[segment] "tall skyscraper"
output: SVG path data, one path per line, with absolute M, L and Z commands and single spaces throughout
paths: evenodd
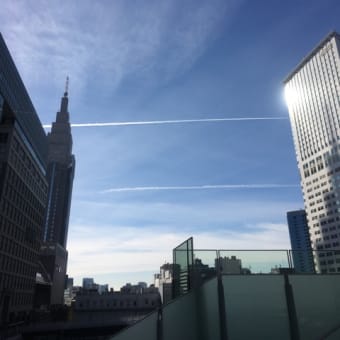
M 45 211 L 47 199 L 48 184 L 45 177 L 46 173 L 47 139 L 45 133 L 27 92 L 3 39 L 0 33 L 0 325 L 25 319 L 33 307 L 33 299 Z
M 66 249 L 70 209 L 73 183 L 75 167 L 75 158 L 72 152 L 72 140 L 71 129 L 69 120 L 68 105 L 68 78 L 64 95 L 61 100 L 61 104 L 60 111 L 57 113 L 56 120 L 52 125 L 51 131 L 48 135 L 48 158 L 47 177 L 49 185 L 48 200 L 44 233 L 44 241 L 48 242 L 57 243 Z
M 284 81 L 286 98 L 289 112 L 302 187 L 312 248 L 318 250 L 314 257 L 315 265 L 317 272 L 340 272 L 340 157 L 340 58 L 339 54 L 340 44 L 340 35 L 333 31 L 311 52 L 302 61 Z
M 292 253 L 295 271 L 302 273 L 314 273 L 314 265 L 313 254 L 310 241 L 309 232 L 305 210 L 299 210 L 287 212 L 287 220 L 289 229 L 289 233 L 291 242 Z
M 52 284 L 48 293 L 45 290 L 37 292 L 37 300 L 44 304 L 50 305 L 63 304 L 67 265 L 68 254 L 66 249 L 69 219 L 73 183 L 75 167 L 75 158 L 72 152 L 72 139 L 68 108 L 68 80 L 67 78 L 65 93 L 61 100 L 60 112 L 57 112 L 56 121 L 52 125 L 51 131 L 48 135 L 48 160 L 47 167 L 48 197 L 43 236 L 44 241 L 41 250 L 40 262 L 49 275 Z

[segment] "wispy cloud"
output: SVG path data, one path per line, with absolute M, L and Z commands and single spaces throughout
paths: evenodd
M 105 1 L 95 2 L 87 0 L 81 1 L 81 7 L 77 1 L 57 2 L 44 0 L 26 1 L 16 1 L 4 0 L 2 4 L 0 19 L 3 25 L 3 32 L 22 74 L 30 83 L 49 84 L 63 82 L 65 75 L 69 74 L 76 89 L 92 82 L 99 81 L 109 89 L 116 86 L 125 78 L 131 75 L 135 77 L 154 77 L 166 79 L 171 78 L 189 68 L 202 54 L 210 43 L 218 37 L 223 23 L 231 18 L 233 12 L 238 6 L 237 1 L 214 0 L 205 2 L 188 1 L 185 6 L 181 1 L 164 2 L 160 1 L 149 1 L 140 6 L 124 1 Z M 161 65 L 157 60 L 162 60 Z
M 71 126 L 74 127 L 100 127 L 121 126 L 149 125 L 175 124 L 199 123 L 216 122 L 216 123 L 220 122 L 237 121 L 235 122 L 249 121 L 253 121 L 282 120 L 287 120 L 289 117 L 231 117 L 229 118 L 217 118 L 195 119 L 189 119 L 167 120 L 140 121 L 120 122 L 109 122 L 87 123 L 72 123 Z M 44 124 L 43 127 L 46 128 L 51 128 L 51 124 Z
M 238 197 L 233 194 L 223 200 L 210 199 L 183 201 L 178 197 L 173 201 L 145 199 L 124 200 L 113 195 L 110 201 L 104 201 L 98 196 L 89 201 L 75 200 L 72 207 L 73 212 L 70 225 L 71 234 L 75 226 L 83 226 L 81 233 L 85 237 L 93 232 L 85 226 L 99 224 L 96 230 L 100 232 L 99 225 L 105 225 L 118 226 L 125 229 L 126 234 L 130 226 L 142 229 L 145 227 L 149 228 L 153 226 L 173 233 L 179 225 L 181 230 L 190 233 L 199 230 L 235 229 L 242 233 L 244 227 L 250 224 L 260 224 L 263 220 L 278 223 L 284 221 L 286 211 L 292 210 L 301 206 L 300 202 L 282 199 L 282 195 L 278 193 L 276 197 L 250 199 L 244 195 Z M 135 236 L 132 232 L 129 237 L 133 238 Z M 74 237 L 79 237 L 80 233 L 76 233 Z
M 296 188 L 300 186 L 296 184 L 221 184 L 219 185 L 206 185 L 184 186 L 150 186 L 132 187 L 110 188 L 112 189 L 103 190 L 102 193 L 122 192 L 145 191 L 156 191 L 179 190 L 201 190 L 224 189 L 275 189 Z

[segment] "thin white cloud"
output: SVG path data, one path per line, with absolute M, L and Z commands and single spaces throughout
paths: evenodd
M 71 126 L 74 127 L 99 127 L 120 126 L 124 126 L 147 125 L 151 125 L 174 124 L 199 123 L 213 122 L 242 121 L 257 121 L 261 120 L 265 121 L 270 120 L 287 120 L 289 117 L 233 117 L 229 118 L 217 118 L 195 119 L 168 120 L 141 121 L 119 122 L 107 122 L 85 123 L 72 123 Z M 46 128 L 51 128 L 51 124 L 44 124 L 43 127 Z
M 85 226 L 79 231 L 84 235 L 89 234 L 93 231 L 86 229 L 87 224 L 93 225 L 97 223 L 100 225 L 107 224 L 118 225 L 122 227 L 137 226 L 142 230 L 145 227 L 157 226 L 163 230 L 174 230 L 178 225 L 183 232 L 184 229 L 188 232 L 213 228 L 214 230 L 239 227 L 238 228 L 259 223 L 264 220 L 278 223 L 285 219 L 285 212 L 296 209 L 301 206 L 301 202 L 290 201 L 280 201 L 281 195 L 277 192 L 277 197 L 250 199 L 246 196 L 238 197 L 232 195 L 224 200 L 209 200 L 184 202 L 176 200 L 174 202 L 157 200 L 156 202 L 145 200 L 124 201 L 114 195 L 110 196 L 110 201 L 101 202 L 102 198 L 107 198 L 106 196 L 98 197 L 90 201 L 74 200 L 72 203 L 72 213 L 70 225 L 71 232 L 74 225 L 80 225 Z M 134 237 L 133 232 L 129 236 Z M 73 236 L 78 237 L 78 233 Z
M 223 189 L 273 189 L 296 188 L 300 186 L 296 184 L 221 184 L 219 185 L 206 185 L 184 186 L 152 186 L 130 187 L 124 187 L 107 189 L 100 192 L 104 193 L 121 192 L 146 191 L 157 191 L 180 190 L 200 190 Z

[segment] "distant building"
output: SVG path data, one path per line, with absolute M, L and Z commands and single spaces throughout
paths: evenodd
M 108 284 L 98 284 L 98 293 L 100 294 L 104 294 L 108 292 L 109 291 L 109 287 Z
M 159 289 L 159 291 L 161 298 L 162 303 L 165 304 L 172 300 L 173 298 L 173 288 L 172 284 L 173 280 L 173 268 L 174 268 L 173 264 L 168 263 L 164 263 L 160 268 L 160 273 L 154 275 L 154 283 L 155 287 Z
M 74 283 L 74 279 L 69 277 L 67 277 L 66 282 L 66 288 L 73 288 Z
M 241 274 L 242 270 L 242 265 L 241 260 L 236 258 L 236 256 L 231 256 L 230 258 L 228 257 L 220 257 L 218 263 L 219 264 L 221 273 L 226 274 Z
M 94 285 L 94 279 L 92 278 L 83 278 L 82 283 L 82 288 L 85 289 L 92 289 Z
M 133 294 L 146 292 L 147 291 L 154 291 L 155 289 L 154 287 L 148 287 L 146 282 L 138 282 L 138 284 L 134 285 L 130 284 L 132 283 L 127 283 L 119 290 L 123 293 L 133 293 Z M 155 290 L 159 291 L 158 290 L 158 289 Z
M 76 294 L 74 294 L 73 278 L 67 278 L 66 284 L 66 288 L 64 291 L 64 301 L 65 305 L 70 306 L 71 306 L 72 302 L 75 297 Z
M 250 269 L 242 267 L 242 263 L 241 259 L 239 259 L 235 256 L 233 255 L 229 257 L 221 257 L 215 260 L 215 267 L 218 268 L 221 274 L 251 274 L 251 273 Z
M 146 287 L 142 284 L 132 285 L 129 283 L 116 292 L 112 291 L 101 294 L 98 291 L 83 289 L 76 295 L 73 307 L 73 321 L 92 321 L 97 320 L 102 322 L 110 320 L 123 321 L 126 323 L 132 323 L 144 317 L 152 311 L 158 308 L 161 304 L 159 292 L 157 288 L 153 287 Z
M 211 278 L 216 276 L 216 267 L 211 267 L 210 265 L 203 263 L 202 259 L 196 258 L 195 258 L 193 262 L 193 264 L 192 268 L 190 268 L 191 273 L 192 271 L 192 279 L 198 283 L 199 281 L 201 285 L 204 281 L 211 279 Z
M 23 83 L 2 37 L 0 33 L 0 326 L 9 323 L 26 319 L 33 306 L 33 302 L 35 285 L 47 198 L 48 185 L 45 177 L 46 173 L 47 139 L 43 128 Z
M 310 241 L 309 232 L 306 214 L 304 210 L 293 211 L 287 212 L 287 219 L 288 225 L 291 244 L 294 267 L 296 272 L 300 272 L 315 273 L 314 265 L 313 254 Z
M 82 287 L 82 291 L 86 291 L 90 290 L 94 292 L 98 292 L 100 294 L 104 294 L 108 292 L 109 290 L 109 285 L 107 284 L 101 284 L 95 283 L 93 278 L 83 278 Z
M 312 248 L 321 252 L 313 252 L 316 272 L 327 273 L 340 272 L 340 209 L 339 205 L 340 189 L 339 177 L 340 173 L 340 90 L 340 77 L 339 73 L 340 57 L 340 35 L 334 32 L 329 35 L 317 46 L 303 60 L 289 75 L 284 81 L 286 98 L 289 112 L 294 142 L 304 199 Z

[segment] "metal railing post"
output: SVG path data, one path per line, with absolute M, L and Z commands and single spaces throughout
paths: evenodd
M 288 273 L 284 271 L 284 284 L 285 292 L 287 307 L 289 322 L 291 340 L 300 340 L 300 336 L 298 322 L 295 304 L 292 287 L 289 281 Z
M 218 304 L 219 314 L 220 336 L 220 340 L 228 340 L 227 323 L 226 312 L 225 301 L 225 297 L 223 284 L 221 266 L 221 259 L 220 252 L 221 251 L 217 250 L 217 267 L 218 265 L 217 272 L 217 284 Z
M 157 340 L 163 340 L 163 307 L 161 306 L 157 311 Z

